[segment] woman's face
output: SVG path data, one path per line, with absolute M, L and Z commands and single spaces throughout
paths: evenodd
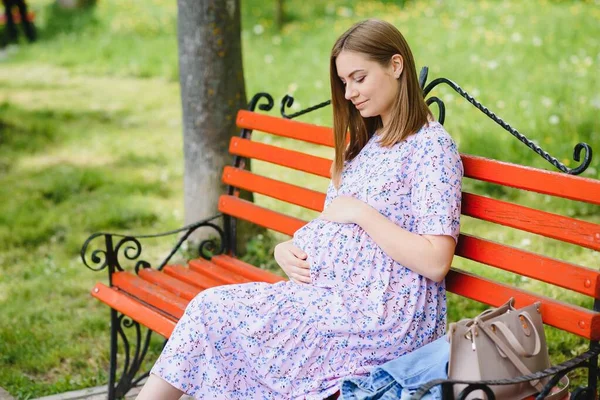
M 336 58 L 336 66 L 338 75 L 345 87 L 345 98 L 354 105 L 363 117 L 381 116 L 384 127 L 390 121 L 390 113 L 395 100 L 398 95 L 398 78 L 402 71 L 402 58 L 398 55 L 392 57 L 390 64 L 385 67 L 374 61 L 368 59 L 361 53 L 343 50 Z

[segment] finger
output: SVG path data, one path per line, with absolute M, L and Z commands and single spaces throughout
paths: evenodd
M 303 268 L 295 267 L 295 265 L 291 272 L 297 275 L 306 277 L 310 277 L 310 269 L 306 268 Z
M 307 254 L 301 249 L 295 246 L 291 246 L 290 249 L 291 252 L 296 258 L 305 259 L 307 258 Z
M 308 261 L 298 260 L 298 259 L 292 264 L 299 268 L 305 270 L 310 269 L 310 264 Z
M 307 277 L 299 275 L 293 275 L 294 277 L 293 279 L 299 282 L 304 283 L 311 283 L 311 281 L 310 277 Z

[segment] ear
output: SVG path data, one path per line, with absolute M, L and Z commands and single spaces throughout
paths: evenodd
M 401 55 L 400 54 L 396 54 L 392 56 L 391 61 L 392 70 L 394 75 L 395 79 L 399 79 L 402 73 L 403 69 L 403 59 Z

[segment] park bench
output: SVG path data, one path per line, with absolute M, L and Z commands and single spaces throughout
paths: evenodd
M 327 103 L 287 116 L 285 109 L 294 101 L 286 95 L 281 105 L 282 118 L 253 112 L 260 101 L 267 100 L 259 109 L 270 110 L 274 101 L 268 94 L 260 93 L 252 99 L 248 110 L 240 110 L 236 117 L 242 135 L 231 139 L 229 150 L 235 162 L 224 169 L 222 179 L 229 189 L 219 198 L 219 215 L 165 234 L 180 234 L 178 242 L 166 259 L 153 265 L 141 259 L 143 236 L 96 233 L 85 242 L 81 254 L 85 265 L 94 270 L 109 269 L 108 285 L 97 283 L 91 291 L 93 296 L 111 307 L 111 334 L 109 398 L 120 397 L 147 375 L 139 370 L 153 331 L 167 339 L 189 301 L 200 291 L 214 286 L 255 281 L 277 282 L 285 278 L 244 262 L 235 256 L 236 220 L 243 220 L 290 236 L 307 221 L 262 207 L 239 197 L 239 190 L 250 191 L 317 212 L 322 210 L 326 194 L 280 180 L 277 176 L 260 176 L 245 169 L 244 159 L 259 160 L 325 178 L 330 176 L 330 159 L 252 140 L 252 132 L 257 131 L 323 146 L 333 147 L 333 134 L 330 128 L 296 121 L 292 119 Z M 462 230 L 458 244 L 455 261 L 461 258 L 477 262 L 480 270 L 505 270 L 513 279 L 494 279 L 453 267 L 446 278 L 446 290 L 487 305 L 498 306 L 513 297 L 518 308 L 540 301 L 544 324 L 584 338 L 590 347 L 570 360 L 525 378 L 531 380 L 553 375 L 549 388 L 568 372 L 576 368 L 587 368 L 587 387 L 571 388 L 571 398 L 597 398 L 598 361 L 600 330 L 600 273 L 596 265 L 583 266 L 512 246 L 501 240 L 490 240 Z M 427 71 L 421 73 L 420 82 L 426 96 L 437 84 L 447 84 L 475 106 L 556 166 L 563 172 L 553 172 L 461 153 L 466 178 L 517 190 L 540 193 L 545 198 L 556 197 L 590 204 L 594 207 L 600 205 L 600 180 L 574 176 L 590 165 L 591 149 L 585 144 L 577 145 L 576 151 L 585 150 L 585 158 L 577 168 L 570 170 L 550 156 L 480 104 L 451 81 L 440 78 L 425 86 Z M 593 255 L 600 249 L 600 225 L 527 206 L 463 190 L 462 215 L 571 244 L 574 252 L 586 251 Z M 170 259 L 190 234 L 201 227 L 212 229 L 217 239 L 201 243 L 201 257 L 180 265 L 171 264 Z M 527 279 L 536 280 L 561 288 L 558 293 L 573 291 L 589 298 L 589 308 L 524 290 L 519 282 Z M 446 118 L 444 105 L 439 98 L 430 97 L 426 103 L 438 105 L 440 123 Z M 442 383 L 445 398 L 452 398 L 452 380 Z M 123 354 L 119 356 L 118 345 L 120 339 Z M 478 389 L 479 385 L 467 387 L 466 391 Z M 129 271 L 124 263 L 136 264 Z M 118 367 L 117 357 L 124 359 Z M 221 217 L 223 225 L 216 223 Z

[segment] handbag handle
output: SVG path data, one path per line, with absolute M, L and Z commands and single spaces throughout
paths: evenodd
M 497 314 L 503 314 L 511 311 L 515 311 L 514 304 L 514 299 L 512 296 L 507 302 L 500 306 L 496 308 L 491 308 L 487 309 L 482 312 L 477 316 L 473 318 L 465 318 L 455 322 L 455 324 L 462 325 L 468 327 L 472 326 L 475 322 L 479 323 L 487 317 L 487 316 Z
M 523 316 L 530 324 L 534 333 L 535 341 L 534 349 L 532 353 L 528 353 L 521 344 L 512 332 L 508 328 L 502 321 L 495 322 L 489 324 L 497 329 L 502 333 L 509 343 L 518 354 L 524 357 L 529 358 L 539 354 L 541 347 L 541 343 L 540 336 L 530 316 L 527 312 L 523 312 L 518 315 Z
M 484 324 L 480 325 L 482 329 L 495 344 L 500 348 L 523 375 L 530 375 L 532 373 L 514 353 L 510 349 L 505 343 L 498 339 L 498 337 L 493 333 L 489 327 Z M 564 386 L 557 391 L 545 397 L 545 400 L 553 400 L 562 399 L 567 394 L 570 382 L 567 376 L 564 376 L 560 381 Z M 539 379 L 528 382 L 539 391 L 543 390 L 543 386 Z M 539 339 L 539 335 L 536 329 L 535 331 L 536 337 L 536 343 Z M 529 320 L 531 322 L 530 316 L 527 316 Z M 518 342 L 515 337 L 515 342 L 518 343 Z M 504 328 L 507 327 L 503 324 Z M 527 314 L 526 312 L 521 314 Z M 538 348 L 537 352 L 539 352 Z
M 503 341 L 499 339 L 495 333 L 485 324 L 480 324 L 480 327 L 487 335 L 496 345 L 510 360 L 517 369 L 524 375 L 529 375 L 533 373 L 515 354 Z M 543 386 L 539 380 L 534 380 L 529 382 L 533 386 L 539 391 L 543 390 Z

